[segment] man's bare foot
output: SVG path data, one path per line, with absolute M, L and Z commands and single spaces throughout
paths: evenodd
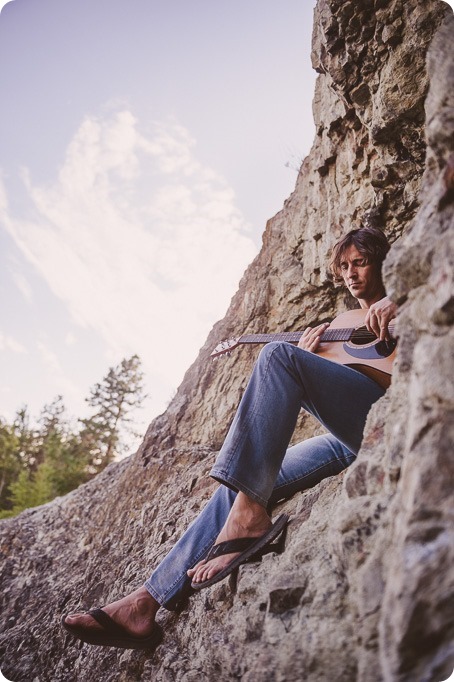
M 217 538 L 215 544 L 244 537 L 257 538 L 265 534 L 273 524 L 264 507 L 249 498 L 245 494 L 240 492 L 237 496 L 223 528 Z M 210 579 L 226 567 L 239 554 L 238 552 L 214 558 L 209 561 L 203 560 L 187 572 L 193 583 L 201 583 Z
M 141 587 L 125 597 L 108 605 L 103 606 L 102 610 L 110 616 L 117 624 L 122 626 L 130 635 L 137 637 L 147 637 L 152 633 L 156 613 L 160 607 L 159 603 L 149 594 L 145 587 Z M 66 616 L 65 621 L 67 625 L 86 628 L 96 630 L 102 630 L 102 627 L 93 617 L 86 613 L 76 613 Z

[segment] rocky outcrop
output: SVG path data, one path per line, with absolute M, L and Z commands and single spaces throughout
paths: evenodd
M 438 0 L 319 0 L 314 16 L 313 63 L 319 73 L 314 100 L 317 133 L 311 153 L 302 164 L 293 194 L 266 227 L 261 251 L 244 276 L 225 318 L 215 326 L 167 411 L 151 424 L 137 455 L 113 465 L 87 485 L 62 498 L 0 524 L 2 604 L 1 671 L 14 682 L 193 680 L 297 681 L 436 682 L 446 677 L 452 664 L 453 524 L 450 502 L 452 483 L 453 340 L 454 70 L 452 47 L 454 20 L 449 6 Z M 243 389 L 256 351 L 242 349 L 213 365 L 208 354 L 219 341 L 245 331 L 292 330 L 329 318 L 352 304 L 341 289 L 334 289 L 326 269 L 327 255 L 336 238 L 351 227 L 363 224 L 381 225 L 395 243 L 386 262 L 386 285 L 400 306 L 398 358 L 390 391 L 370 412 L 361 453 L 347 472 L 279 505 L 292 515 L 286 552 L 242 568 L 236 585 L 223 583 L 192 598 L 188 607 L 178 614 L 160 613 L 167 635 L 155 654 L 77 646 L 66 639 L 59 625 L 60 614 L 74 607 L 105 603 L 139 586 L 207 499 L 215 484 L 206 476 Z M 320 427 L 303 416 L 294 438 L 312 434 Z

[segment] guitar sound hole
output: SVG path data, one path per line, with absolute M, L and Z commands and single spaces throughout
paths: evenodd
M 378 355 L 383 357 L 387 357 L 393 352 L 397 345 L 397 340 L 393 339 L 386 341 L 381 341 L 375 345 L 375 349 Z
M 354 343 L 356 345 L 365 345 L 374 342 L 377 338 L 374 333 L 369 332 L 366 326 L 364 326 L 354 330 L 350 338 L 350 342 Z

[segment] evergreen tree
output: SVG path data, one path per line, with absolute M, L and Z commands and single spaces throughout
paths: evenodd
M 21 461 L 19 453 L 19 439 L 13 426 L 8 425 L 4 420 L 0 419 L 0 509 L 7 509 L 11 507 L 9 491 L 11 485 L 17 478 L 21 469 Z
M 16 481 L 11 484 L 12 514 L 17 514 L 25 509 L 37 506 L 46 503 L 55 497 L 50 479 L 50 466 L 45 462 L 39 465 L 35 472 L 31 473 L 25 469 L 21 471 Z
M 96 384 L 91 390 L 90 396 L 86 400 L 91 407 L 95 408 L 95 412 L 90 418 L 81 420 L 83 428 L 80 434 L 82 442 L 89 452 L 89 471 L 94 474 L 102 470 L 111 462 L 119 451 L 121 444 L 121 430 L 130 432 L 131 410 L 140 406 L 145 396 L 143 386 L 143 376 L 140 359 L 137 355 L 133 355 L 130 359 L 124 359 L 117 367 L 111 367 L 101 382 Z
M 30 471 L 34 471 L 39 464 L 38 457 L 36 450 L 36 435 L 35 431 L 30 425 L 30 419 L 27 406 L 23 406 L 17 413 L 13 423 L 13 427 L 18 439 L 18 451 L 22 466 Z
M 130 412 L 141 405 L 143 398 L 143 377 L 138 356 L 134 355 L 109 371 L 102 381 L 94 386 L 87 401 L 96 410 L 89 419 L 79 420 L 83 427 L 78 431 L 68 423 L 62 396 L 57 396 L 53 402 L 43 408 L 36 427 L 31 427 L 27 407 L 19 409 L 12 426 L 0 419 L 0 518 L 13 515 L 27 508 L 45 503 L 60 495 L 64 495 L 92 477 L 107 466 L 121 450 L 121 430 L 126 433 L 131 422 Z
M 36 467 L 36 459 L 34 435 L 33 431 L 30 427 L 30 422 L 27 407 L 25 406 L 17 412 L 13 424 L 9 425 L 2 420 L 0 431 L 0 479 L 3 483 L 0 498 L 0 518 L 13 515 L 14 504 L 13 486 L 19 482 L 23 489 L 28 484 L 31 469 Z

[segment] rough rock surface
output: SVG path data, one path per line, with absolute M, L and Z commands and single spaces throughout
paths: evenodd
M 224 319 L 215 326 L 167 411 L 150 425 L 140 450 L 68 496 L 0 523 L 2 607 L 1 611 L 0 668 L 6 677 L 17 682 L 200 680 L 381 682 L 385 681 L 434 682 L 447 678 L 453 659 L 453 525 L 451 497 L 454 394 L 452 380 L 453 355 L 454 67 L 452 48 L 454 21 L 449 5 L 438 0 L 319 0 L 314 17 L 313 63 L 319 74 L 314 101 L 317 134 L 311 153 L 303 162 L 293 194 L 266 227 L 262 250 L 247 271 Z M 399 353 L 390 391 L 370 412 L 361 453 L 347 472 L 279 505 L 292 515 L 286 552 L 241 569 L 236 588 L 226 582 L 195 596 L 180 614 L 159 613 L 166 630 L 166 638 L 155 654 L 74 645 L 63 635 L 59 616 L 70 609 L 105 603 L 139 586 L 206 500 L 215 484 L 206 476 L 243 389 L 256 351 L 248 347 L 213 365 L 208 354 L 219 341 L 242 332 L 290 330 L 330 318 L 352 304 L 341 289 L 334 289 L 326 271 L 327 254 L 336 238 L 352 226 L 381 225 L 395 243 L 386 262 L 387 289 L 399 304 Z M 312 434 L 320 427 L 303 416 L 295 437 Z

